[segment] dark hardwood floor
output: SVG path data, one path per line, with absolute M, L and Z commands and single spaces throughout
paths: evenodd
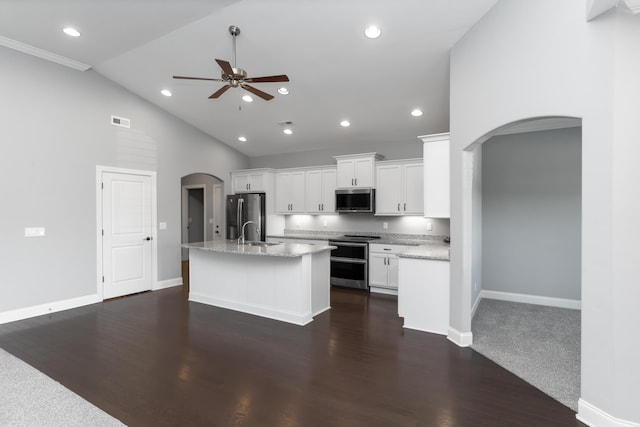
M 309 326 L 301 327 L 186 301 L 186 293 L 179 287 L 124 298 L 0 326 L 0 346 L 130 426 L 448 426 L 582 426 L 574 412 L 472 350 L 455 346 L 442 336 L 403 329 L 397 315 L 395 298 L 336 288 L 331 290 L 331 310 L 317 317 Z

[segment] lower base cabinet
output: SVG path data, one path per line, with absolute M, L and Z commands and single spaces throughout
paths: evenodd
M 399 267 L 399 261 L 398 254 L 410 248 L 410 246 L 389 244 L 369 243 L 369 286 L 371 292 L 397 295 L 398 289 Z
M 448 261 L 408 258 L 400 257 L 399 263 L 398 310 L 399 316 L 404 318 L 404 328 L 440 334 L 447 335 L 449 326 L 450 274 L 450 265 Z

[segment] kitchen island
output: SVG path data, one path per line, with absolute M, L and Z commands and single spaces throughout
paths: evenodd
M 189 300 L 304 326 L 312 321 L 313 317 L 329 309 L 330 273 L 330 256 L 331 246 L 285 243 L 248 242 L 243 244 L 233 240 L 219 240 L 184 244 L 180 246 L 189 249 Z

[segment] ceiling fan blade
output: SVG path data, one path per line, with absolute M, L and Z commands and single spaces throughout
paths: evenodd
M 229 62 L 224 60 L 216 59 L 215 60 L 221 68 L 226 75 L 233 75 L 234 73 L 232 68 Z
M 288 82 L 289 80 L 288 76 L 286 75 L 276 75 L 272 76 L 268 76 L 258 77 L 247 78 L 243 81 L 248 82 L 258 83 L 261 82 Z
M 231 87 L 230 85 L 225 85 L 208 97 L 210 99 L 214 99 L 219 97 Z
M 183 76 L 173 76 L 174 79 L 178 79 L 197 80 L 216 81 L 223 81 L 222 79 L 208 78 L 195 77 Z
M 248 91 L 265 100 L 270 100 L 274 98 L 274 96 L 260 90 L 256 89 L 256 88 L 246 84 L 241 84 L 241 87 Z

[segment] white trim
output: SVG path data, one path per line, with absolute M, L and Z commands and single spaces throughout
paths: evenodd
M 390 288 L 378 287 L 370 285 L 370 292 L 372 293 L 397 296 L 398 292 L 397 288 Z
M 160 281 L 154 283 L 156 284 L 152 287 L 152 291 L 160 290 L 183 285 L 183 282 L 181 277 L 177 278 L 176 278 Z
M 490 299 L 506 301 L 539 305 L 581 310 L 581 300 L 575 300 L 524 294 L 484 290 L 480 291 L 480 297 Z
M 460 347 L 468 347 L 472 345 L 473 341 L 473 336 L 472 332 L 461 332 L 452 327 L 449 327 L 448 332 L 447 339 L 451 341 Z
M 151 243 L 152 249 L 151 259 L 152 281 L 152 289 L 154 284 L 158 284 L 158 274 L 157 261 L 158 255 L 157 242 L 158 238 L 157 217 L 157 173 L 154 171 L 132 169 L 97 165 L 96 168 L 96 243 L 97 247 L 96 254 L 96 272 L 97 294 L 101 302 L 104 298 L 102 277 L 103 277 L 102 231 L 102 177 L 103 173 L 116 173 L 133 175 L 148 176 L 151 180 L 151 208 L 152 220 L 151 227 L 152 239 Z
M 578 412 L 575 418 L 591 427 L 640 427 L 640 423 L 619 419 L 592 405 L 582 399 L 578 399 Z
M 97 295 L 89 295 L 81 297 L 47 303 L 8 311 L 0 312 L 0 324 L 16 321 L 66 310 L 80 307 L 101 302 L 101 298 Z
M 482 290 L 480 291 L 476 297 L 476 298 L 473 305 L 472 304 L 471 315 L 471 316 L 472 321 L 478 308 L 480 302 L 482 298 Z
M 2 36 L 0 36 L 0 45 L 49 61 L 72 68 L 79 71 L 85 71 L 91 68 L 91 65 L 86 64 L 36 47 Z
M 246 303 L 238 301 L 213 297 L 199 293 L 189 292 L 189 301 L 206 304 L 222 308 L 259 316 L 303 326 L 309 323 L 313 320 L 311 311 L 302 315 L 297 313 L 288 311 L 275 309 L 259 305 Z

